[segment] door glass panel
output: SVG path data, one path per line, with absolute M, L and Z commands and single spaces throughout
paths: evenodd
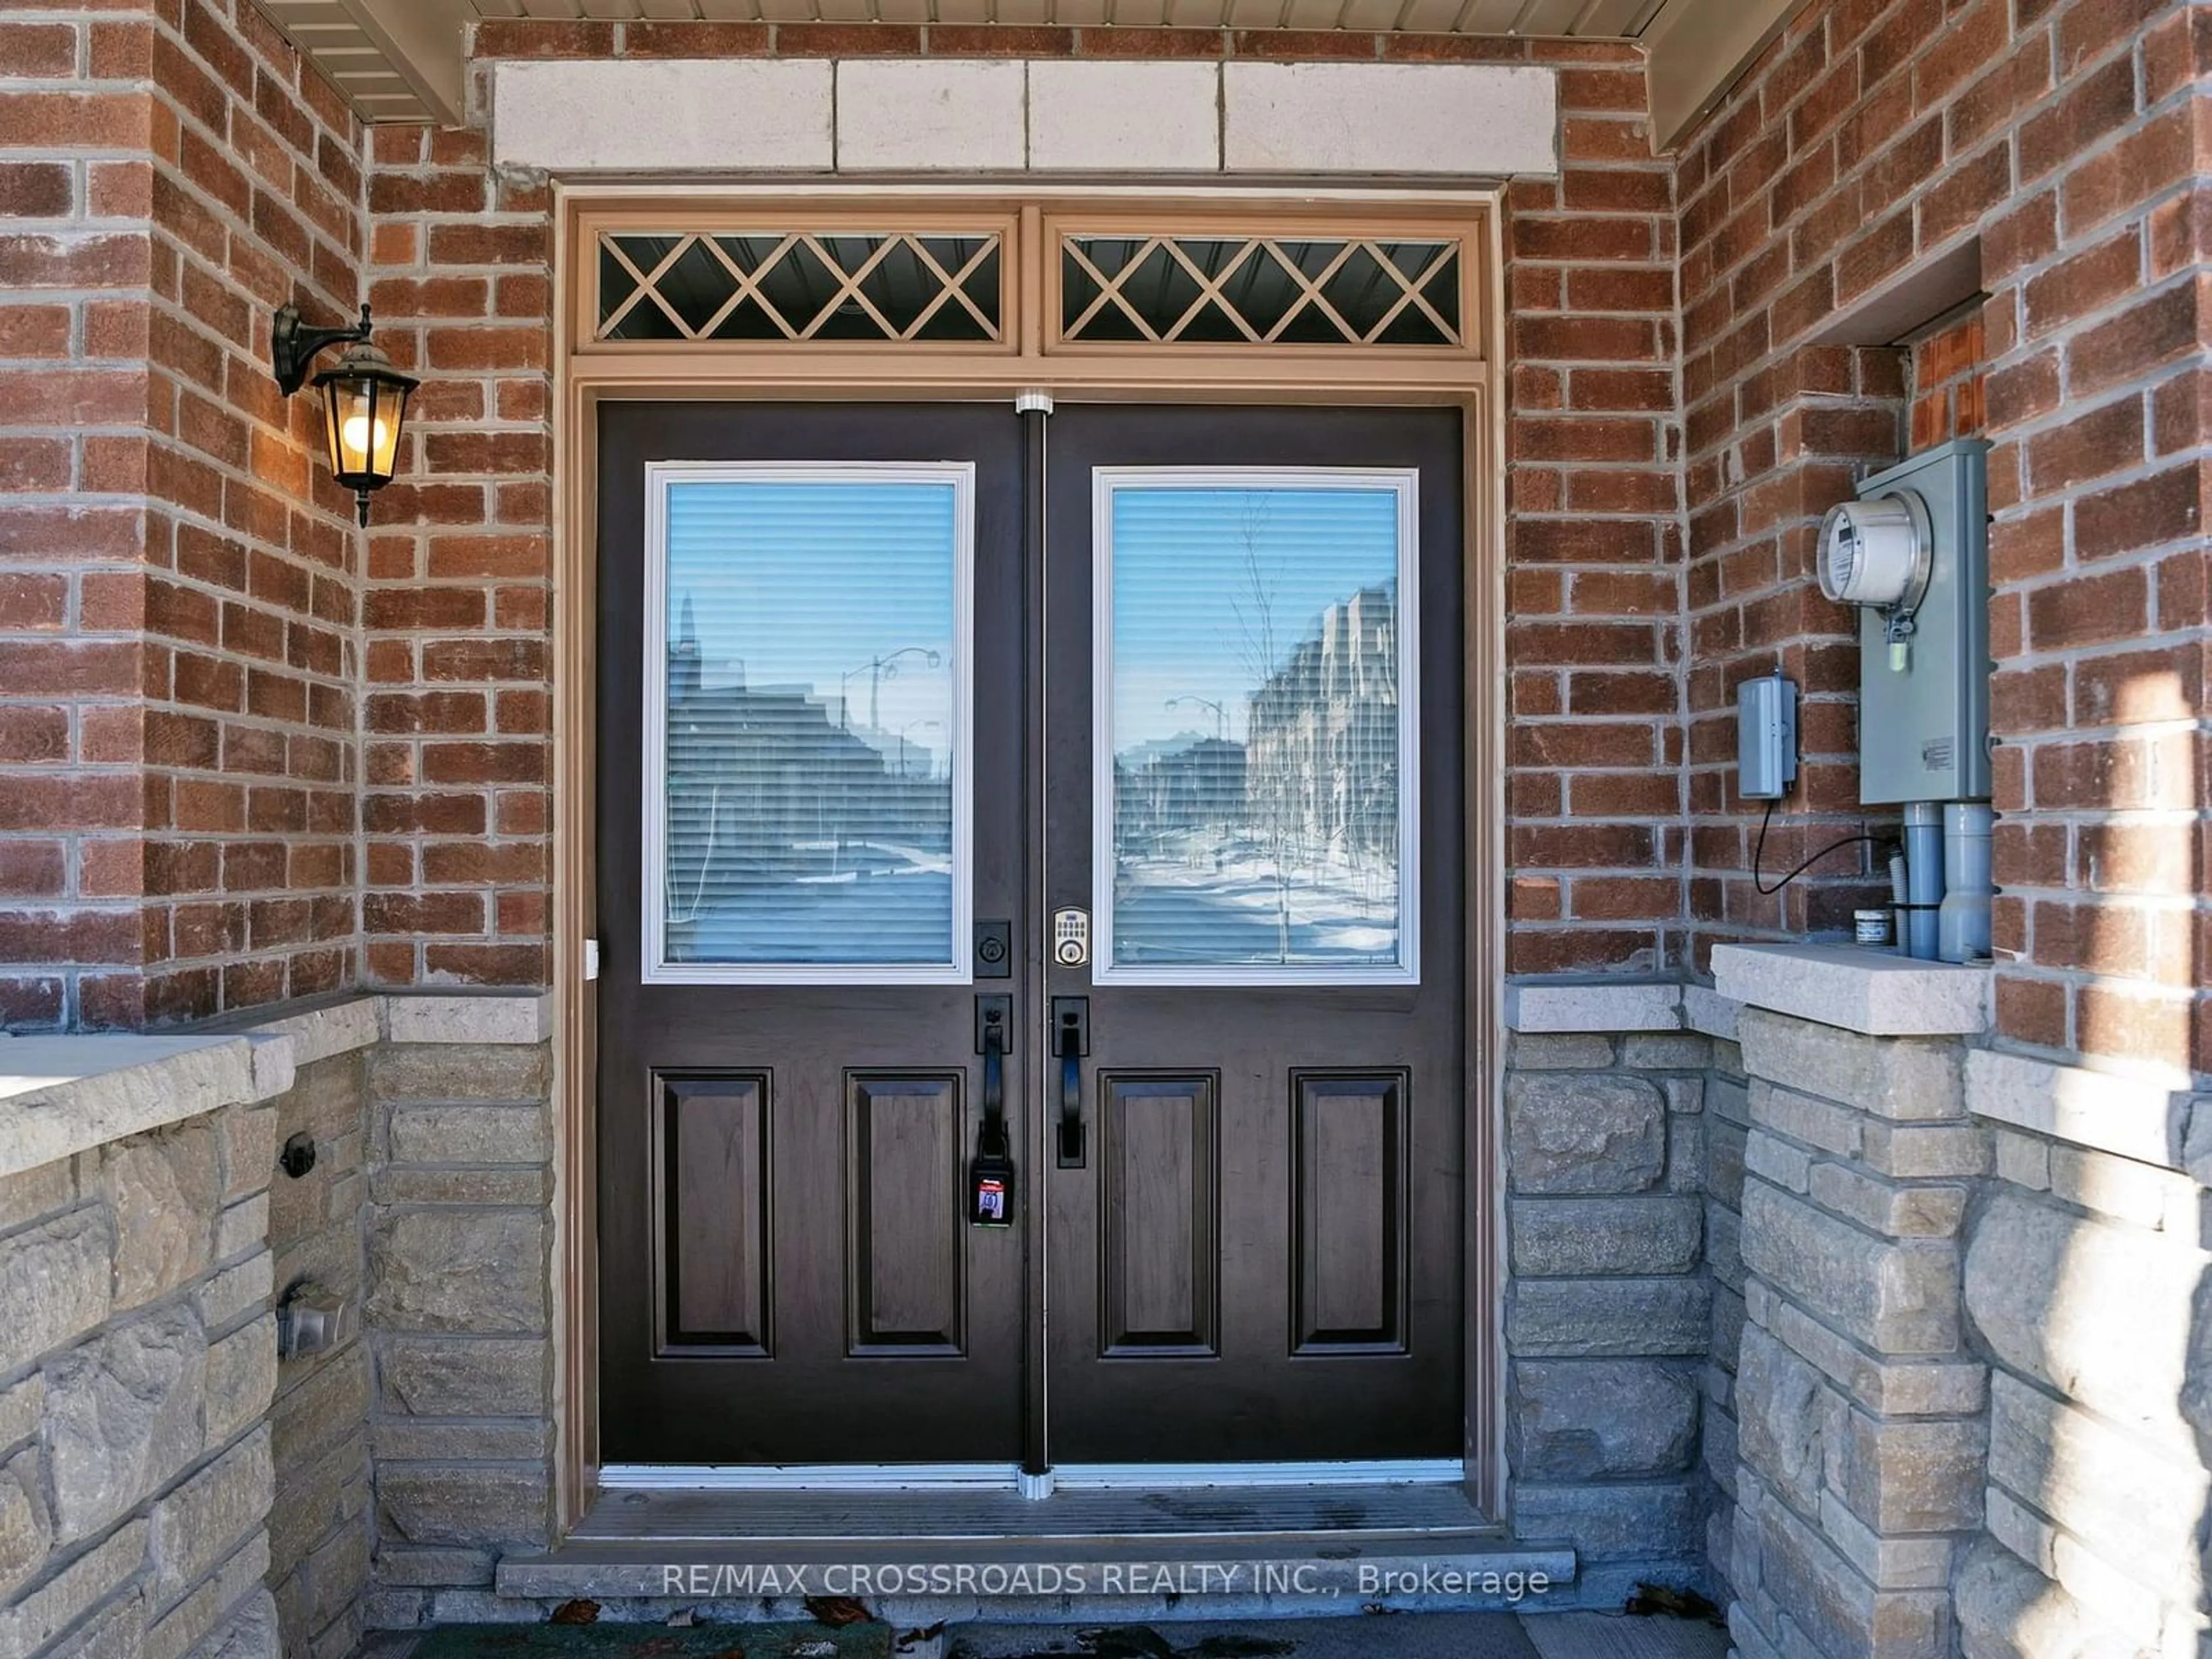
M 1417 977 L 1413 700 L 1401 691 L 1416 685 L 1413 475 L 1343 468 L 1279 471 L 1100 469 L 1096 477 L 1096 905 L 1101 911 L 1100 979 L 1154 983 L 1261 983 L 1410 981 Z
M 967 975 L 955 943 L 969 933 L 968 656 L 971 471 L 965 464 L 754 467 L 668 463 L 653 468 L 648 544 L 646 978 L 664 982 L 958 982 Z

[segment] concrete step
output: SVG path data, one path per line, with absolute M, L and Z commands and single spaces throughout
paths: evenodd
M 1571 1550 L 1518 1544 L 1476 1512 L 1455 1484 L 1063 1490 L 1038 1501 L 1001 1492 L 632 1491 L 605 1493 L 568 1540 L 551 1552 L 503 1558 L 495 1581 L 500 1597 L 544 1601 L 577 1597 L 736 1606 L 837 1595 L 930 1609 L 986 1608 L 1001 1618 L 1030 1607 L 1062 1617 L 1204 1603 L 1233 1617 L 1257 1609 L 1321 1611 L 1324 1603 L 1506 1608 L 1573 1581 L 1577 1565 Z

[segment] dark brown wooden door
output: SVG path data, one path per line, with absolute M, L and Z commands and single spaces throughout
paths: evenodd
M 1451 1458 L 1461 1454 L 1463 944 L 1460 432 L 1452 412 L 1063 407 L 1051 422 L 1047 713 L 1048 902 L 1092 916 L 1094 962 L 1048 969 L 1049 1017 L 1087 1014 L 1087 1053 L 1051 1063 L 1048 1257 L 1049 1444 L 1054 1463 Z M 1067 1114 L 1082 1117 L 1080 1167 L 1055 1143 Z
M 612 405 L 600 427 L 599 829 L 602 1449 L 609 1463 L 1145 1463 L 1453 1457 L 1461 1451 L 1464 899 L 1459 420 L 1446 411 L 1066 406 L 1048 419 L 994 406 Z M 999 1079 L 1015 1174 L 1010 1228 L 973 1226 L 971 1167 L 994 1070 L 978 1054 L 979 999 L 1003 999 L 1013 1041 Z M 1053 962 L 1055 912 L 1089 921 L 1091 959 Z
M 957 777 L 970 803 L 1011 803 L 1020 764 L 1021 432 L 1006 408 L 632 404 L 610 406 L 601 419 L 598 678 L 602 1450 L 607 1462 L 760 1463 L 1012 1462 L 1020 1455 L 1023 1242 L 1018 1231 L 969 1225 L 968 1172 L 985 1104 L 975 998 L 1020 990 L 1014 977 L 967 984 L 974 940 L 946 902 L 955 860 L 973 867 L 972 919 L 1017 920 L 1023 865 L 1015 812 L 978 805 L 958 832 L 945 813 Z M 1018 1110 L 1007 1113 L 1017 1167 L 1028 1167 Z M 1011 1101 L 1024 1088 L 1018 1049 L 1004 1074 Z M 973 590 L 972 617 L 956 626 L 961 586 Z

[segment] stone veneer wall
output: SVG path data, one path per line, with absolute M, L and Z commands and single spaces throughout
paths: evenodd
M 276 1610 L 263 1578 L 270 1564 L 271 1435 L 267 1416 L 277 1370 L 268 1218 L 278 1113 L 270 1105 L 240 1103 L 0 1178 L 0 1656 L 20 1659 L 56 1649 L 167 1658 L 222 1653 L 234 1659 L 276 1652 Z
M 1746 1319 L 1735 1379 L 1735 1506 L 1717 1511 L 1715 1565 L 1736 1594 L 1729 1626 L 1741 1658 L 2066 1659 L 2087 1652 L 2194 1655 L 2210 1635 L 2203 1549 L 2212 1475 L 2212 1255 L 2204 1247 L 2209 1099 L 2105 1073 L 2043 1065 L 1953 1037 L 1875 1036 L 1747 1007 L 1739 1021 L 1751 1125 L 1744 1155 L 1741 1243 Z M 1727 1462 L 1709 1409 L 1707 1457 L 1719 1475 Z
M 368 1312 L 375 1368 L 369 1430 L 376 1468 L 376 1588 L 368 1609 L 371 1626 L 393 1627 L 500 1616 L 490 1587 L 502 1551 L 548 1545 L 551 1522 L 554 1380 L 550 1285 L 552 1163 L 550 1048 L 545 1043 L 432 1043 L 385 1046 L 369 1057 L 372 1109 Z
M 0 1146 L 12 1152 L 93 1121 L 149 1124 L 198 1100 L 233 1102 L 0 1177 L 0 1659 L 98 1651 L 175 1659 L 348 1659 L 368 1627 L 496 1614 L 488 1586 L 500 1550 L 547 1543 L 552 1449 L 550 1062 L 537 999 L 356 999 L 254 1027 L 248 1043 L 212 1036 L 180 1057 L 144 1053 L 0 1109 Z M 351 1304 L 356 1321 L 332 1350 L 278 1363 L 275 1304 L 300 1280 L 312 1279 Z M 27 1070 L 100 1064 L 118 1040 L 23 1060 Z M 295 1179 L 278 1169 L 279 1147 L 303 1131 L 315 1145 L 314 1168 Z
M 2185 1655 L 2203 1651 L 2208 1446 L 2212 1443 L 2212 1258 L 2201 1245 L 2207 1166 L 2196 1161 L 2191 1172 L 2007 1127 L 1995 1127 L 1996 1175 L 1968 1216 L 1963 1286 L 1969 1341 L 1990 1366 L 1987 1486 L 1972 1496 L 1986 1519 L 1955 1580 L 1955 1611 L 1967 1659 L 1996 1659 L 2099 1651 Z
M 1735 1385 L 1746 1313 L 1741 1208 L 1750 1114 L 1747 1085 L 1741 1047 L 1734 1039 L 1716 1036 L 1711 1042 L 1713 1062 L 1705 1084 L 1706 1169 L 1705 1190 L 1705 1262 L 1711 1284 L 1711 1316 L 1704 1378 L 1705 1394 L 1702 1423 L 1702 1468 L 1710 1486 L 1705 1556 L 1717 1580 L 1726 1584 L 1733 1534 L 1738 1450 Z
M 270 1522 L 270 1574 L 287 1659 L 346 1659 L 359 1639 L 370 1550 L 370 1468 L 367 1425 L 369 1349 L 357 1321 L 337 1347 L 285 1361 L 281 1367 L 270 1417 L 276 1476 Z M 270 1191 L 270 1226 L 278 1295 L 301 1279 L 311 1279 L 360 1308 L 365 1279 L 362 1213 L 367 1193 L 367 1113 L 363 1054 L 354 1050 L 301 1067 L 294 1087 L 276 1102 L 278 1145 L 300 1132 L 312 1135 L 318 1152 L 313 1168 L 298 1179 L 277 1172 Z
M 1961 1043 L 1951 1039 L 1881 1038 L 1747 1007 L 1738 1022 L 1750 1111 L 1741 1207 L 1746 1318 L 1735 1381 L 1739 1451 L 1729 1577 L 1737 1597 L 1729 1624 L 1741 1659 L 1771 1659 L 1816 1650 L 1834 1659 L 1942 1659 L 1953 1650 L 1948 1585 L 1959 1553 L 1979 1523 L 1986 1370 L 1970 1350 L 1960 1313 L 1961 1236 L 1973 1180 L 1989 1169 L 1989 1136 L 1965 1112 Z
M 1704 1265 L 1707 1037 L 1680 1033 L 1517 1034 L 1511 1040 L 1504 1093 L 1508 1171 L 1507 1448 L 1513 1533 L 1523 1540 L 1571 1543 L 1581 1564 L 1577 1583 L 1556 1601 L 1617 1608 L 1639 1579 L 1689 1583 L 1703 1578 L 1705 1485 L 1697 1472 L 1705 1356 L 1710 1346 L 1711 1291 Z

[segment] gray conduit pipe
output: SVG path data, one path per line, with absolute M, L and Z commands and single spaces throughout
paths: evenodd
M 1913 802 L 1904 806 L 1904 840 L 1907 873 L 1906 906 L 1902 940 L 1905 953 L 1915 959 L 1936 960 L 1939 945 L 1939 906 L 1944 893 L 1942 808 L 1937 803 Z
M 1938 953 L 1942 962 L 1960 963 L 1990 955 L 1991 931 L 1991 807 L 1985 803 L 1953 803 L 1943 807 L 1944 889 L 1938 916 Z

